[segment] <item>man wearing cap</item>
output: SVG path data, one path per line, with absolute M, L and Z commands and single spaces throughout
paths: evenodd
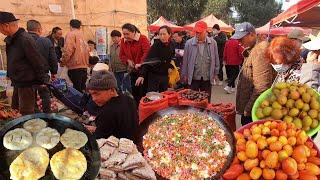
M 131 98 L 125 95 L 119 94 L 117 92 L 117 82 L 113 74 L 106 70 L 101 70 L 97 71 L 93 70 L 91 78 L 87 84 L 87 88 L 92 97 L 92 100 L 101 108 L 95 120 L 96 122 L 96 129 L 94 133 L 97 138 L 107 138 L 112 135 L 118 138 L 127 138 L 135 141 L 137 140 L 138 118 L 135 101 Z
M 266 40 L 256 45 L 256 35 L 255 28 L 249 22 L 244 22 L 235 26 L 235 34 L 230 38 L 234 39 L 238 39 L 244 48 L 246 48 L 243 53 L 245 59 L 241 70 L 240 71 L 239 78 L 236 91 L 236 107 L 237 113 L 241 115 L 241 124 L 244 125 L 252 122 L 251 110 L 255 101 L 261 93 L 270 88 L 276 75 L 276 73 L 268 61 L 265 57 L 265 53 L 269 43 Z
M 19 27 L 18 21 L 12 13 L 0 11 L 0 32 L 7 36 L 4 41 L 6 42 L 7 66 L 7 76 L 11 79 L 14 90 L 12 101 L 12 108 L 18 109 L 21 114 L 25 115 L 34 113 L 34 108 L 36 99 L 35 96 L 35 88 L 38 86 L 42 86 L 49 81 L 49 76 L 45 73 L 45 69 L 44 65 L 46 62 L 37 49 L 36 44 L 34 40 L 24 29 Z
M 202 21 L 198 21 L 195 26 L 194 30 L 196 34 L 196 36 L 188 40 L 185 45 L 183 61 L 182 72 L 181 72 L 183 80 L 189 84 L 192 90 L 202 91 L 206 91 L 209 95 L 209 101 L 211 97 L 211 88 L 219 72 L 220 65 L 219 64 L 219 58 L 217 44 L 214 39 L 207 36 L 207 24 Z
M 298 29 L 293 29 L 292 32 L 291 30 L 287 36 L 288 38 L 293 39 L 302 46 L 302 44 L 310 40 L 308 37 L 306 37 L 302 30 Z M 307 57 L 309 50 L 302 47 L 304 49 L 301 52 L 301 56 L 305 61 L 307 58 Z

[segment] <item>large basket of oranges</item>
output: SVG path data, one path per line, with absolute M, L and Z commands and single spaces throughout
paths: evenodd
M 315 180 L 320 179 L 320 154 L 319 150 L 311 139 L 307 135 L 304 131 L 296 128 L 293 123 L 287 123 L 282 121 L 266 120 L 262 120 L 254 122 L 242 127 L 234 133 L 236 140 L 236 156 L 232 164 L 223 176 L 223 178 L 228 180 L 243 179 L 313 179 Z

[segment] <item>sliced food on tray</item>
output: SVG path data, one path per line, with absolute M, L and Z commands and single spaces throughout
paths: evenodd
M 23 124 L 23 128 L 24 128 L 28 131 L 32 133 L 37 133 L 42 129 L 46 127 L 47 127 L 47 122 L 41 119 L 37 118 L 38 119 L 33 119 L 29 120 Z
M 10 168 L 10 179 L 16 180 L 27 179 L 34 180 L 39 179 L 44 176 L 49 163 L 49 155 L 47 151 L 44 148 L 40 147 L 31 147 L 33 148 L 29 148 L 24 151 L 11 163 Z
M 119 139 L 111 135 L 108 139 L 96 140 L 99 142 L 105 142 L 103 146 L 100 149 L 101 159 L 102 161 L 100 170 L 97 179 L 101 180 L 110 179 L 129 179 L 136 180 L 134 179 L 141 180 L 155 180 L 156 178 L 155 173 L 144 158 L 138 151 L 136 145 L 131 140 L 123 138 Z
M 36 136 L 36 143 L 40 146 L 46 149 L 51 149 L 55 147 L 59 142 L 60 140 L 60 136 L 59 132 L 55 129 L 48 127 L 41 130 L 40 131 Z
M 171 179 L 200 179 L 213 177 L 219 173 L 227 162 L 229 154 L 231 153 L 231 145 L 227 142 L 227 137 L 223 129 L 211 117 L 206 114 L 204 113 L 186 113 L 170 114 L 157 119 L 154 123 L 150 125 L 147 134 L 145 134 L 143 138 L 144 156 L 155 171 L 164 178 Z
M 54 175 L 57 179 L 79 179 L 83 176 L 87 169 L 87 161 L 85 157 L 81 151 L 72 148 L 68 148 L 54 154 L 51 159 L 50 162 L 50 166 L 52 171 Z
M 27 148 L 32 144 L 33 140 L 31 133 L 22 128 L 17 128 L 15 129 L 10 131 L 6 133 L 3 139 L 3 146 L 10 150 L 23 150 Z
M 84 133 L 83 132 L 71 129 L 67 128 L 60 138 L 61 143 L 65 146 L 63 147 L 70 148 L 79 149 L 85 145 L 87 143 L 88 139 L 87 135 Z

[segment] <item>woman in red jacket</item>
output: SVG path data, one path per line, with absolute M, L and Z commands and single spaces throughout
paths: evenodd
M 147 55 L 150 48 L 150 43 L 147 37 L 141 34 L 137 27 L 129 23 L 127 23 L 122 26 L 122 31 L 124 36 L 125 37 L 121 39 L 120 47 L 120 51 L 119 56 L 121 60 L 122 61 L 127 64 L 130 72 L 132 88 L 132 94 L 134 97 L 137 103 L 139 103 L 140 99 L 144 96 L 145 90 L 144 92 L 145 87 L 143 86 L 135 86 L 136 81 L 140 75 L 140 73 L 138 69 L 139 65 L 143 62 Z

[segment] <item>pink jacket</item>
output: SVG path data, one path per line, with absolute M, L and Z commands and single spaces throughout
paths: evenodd
M 84 68 L 88 68 L 89 62 L 89 48 L 85 40 L 81 31 L 77 29 L 75 29 L 67 33 L 65 40 L 65 44 L 63 53 L 62 58 L 62 64 L 66 65 L 66 66 L 69 70 L 76 69 Z

